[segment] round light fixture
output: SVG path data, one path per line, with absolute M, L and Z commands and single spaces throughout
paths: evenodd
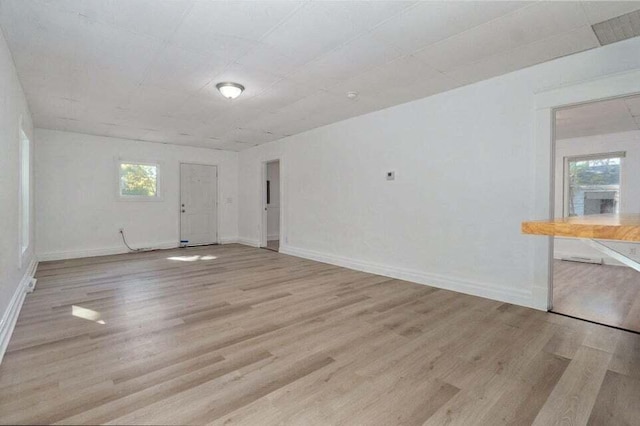
M 346 93 L 347 98 L 351 100 L 355 100 L 359 97 L 359 93 L 355 91 L 350 91 Z
M 216 87 L 222 95 L 226 98 L 231 100 L 236 98 L 243 92 L 245 88 L 241 85 L 237 83 L 229 82 L 221 82 L 216 85 Z

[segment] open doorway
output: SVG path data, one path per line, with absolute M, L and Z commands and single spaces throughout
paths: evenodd
M 594 215 L 640 214 L 640 96 L 630 96 L 595 102 L 557 110 L 555 115 L 554 218 Z M 629 265 L 640 261 L 640 243 L 602 240 L 590 245 L 589 240 L 555 237 L 553 242 L 552 311 L 557 313 L 640 333 L 640 272 Z
M 279 251 L 280 243 L 280 202 L 281 198 L 280 189 L 280 160 L 275 160 L 264 163 L 263 183 L 264 193 L 262 198 L 264 203 L 263 210 L 263 224 L 262 247 L 275 251 Z

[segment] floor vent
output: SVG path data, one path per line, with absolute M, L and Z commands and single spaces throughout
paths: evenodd
M 640 9 L 593 25 L 592 28 L 602 46 L 628 39 L 633 37 L 640 36 Z
M 572 256 L 570 257 L 565 257 L 561 258 L 561 260 L 566 261 L 583 263 L 596 264 L 602 265 L 605 263 L 604 262 L 603 258 L 592 258 L 586 257 Z

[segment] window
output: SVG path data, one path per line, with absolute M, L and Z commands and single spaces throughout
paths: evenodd
M 19 220 L 20 226 L 20 253 L 22 257 L 29 247 L 30 235 L 30 141 L 22 129 L 20 131 L 20 216 Z
M 156 200 L 160 199 L 159 165 L 155 163 L 147 163 L 120 161 L 118 164 L 119 188 L 119 196 L 124 199 L 151 200 Z
M 565 157 L 565 216 L 576 216 L 611 213 L 619 213 L 620 197 L 620 184 L 622 159 L 626 155 L 623 153 L 613 153 L 579 157 Z

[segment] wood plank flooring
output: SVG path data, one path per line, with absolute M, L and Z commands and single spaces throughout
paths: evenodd
M 556 260 L 554 262 L 553 311 L 604 324 L 640 332 L 640 273 L 630 268 L 618 266 L 598 265 Z
M 5 424 L 74 424 L 417 425 L 640 424 L 640 336 L 543 312 L 238 245 L 224 245 L 44 263 L 37 268 L 38 290 L 28 295 L 0 371 L 0 421 Z

